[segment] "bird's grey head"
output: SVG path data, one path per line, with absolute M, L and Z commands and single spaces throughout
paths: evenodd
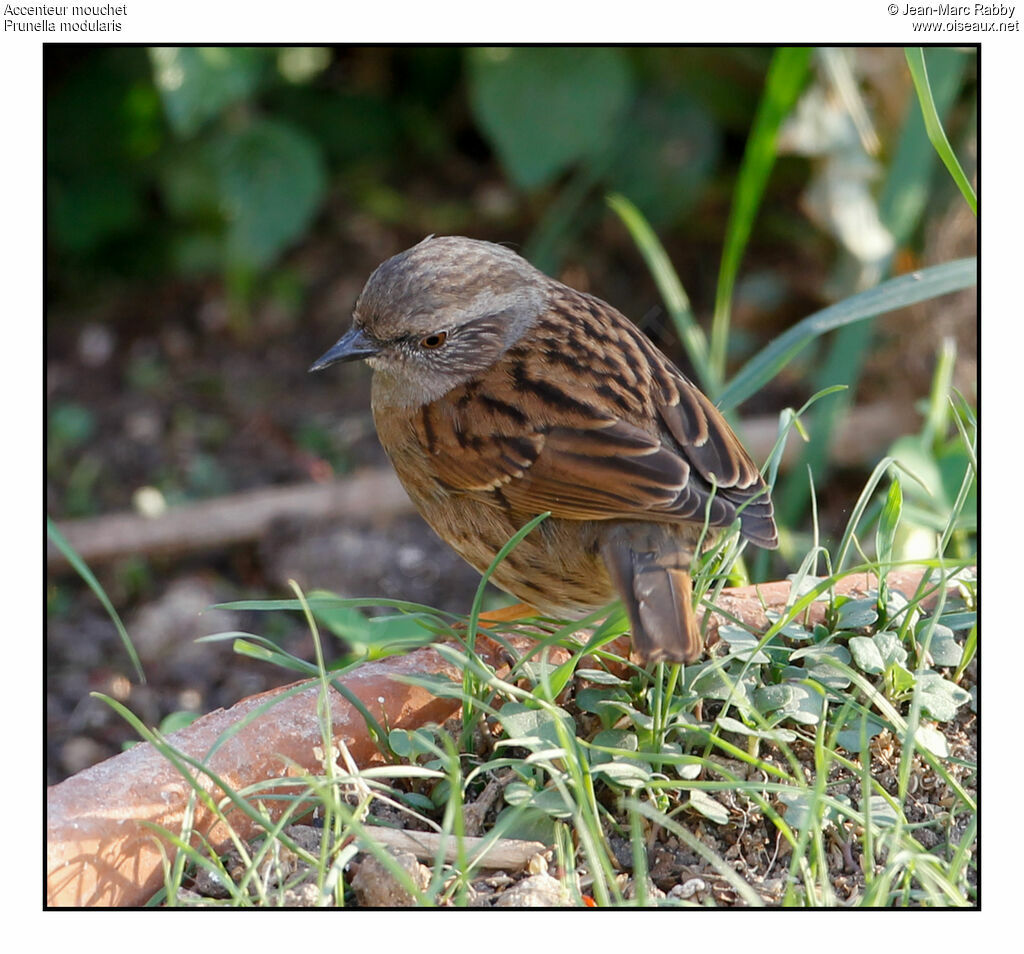
M 428 238 L 381 264 L 371 275 L 357 301 L 351 330 L 313 366 L 312 371 L 342 360 L 362 358 L 375 370 L 375 393 L 383 388 L 391 402 L 412 405 L 431 402 L 489 367 L 532 325 L 545 306 L 549 279 L 510 249 L 487 242 L 453 236 Z

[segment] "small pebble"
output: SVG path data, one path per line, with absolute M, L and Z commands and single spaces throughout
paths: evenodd
M 535 874 L 512 886 L 499 897 L 496 907 L 565 907 L 570 905 L 569 896 L 559 881 L 547 874 Z
M 320 892 L 315 883 L 305 883 L 294 888 L 287 889 L 284 894 L 284 907 L 314 907 L 318 905 L 321 899 Z
M 669 892 L 669 896 L 681 899 L 689 899 L 699 892 L 707 892 L 707 884 L 702 878 L 696 877 L 688 880 L 684 883 L 676 886 Z
M 367 854 L 360 863 L 359 869 L 353 877 L 351 883 L 360 907 L 414 907 L 417 903 L 415 896 L 396 880 L 387 867 L 374 856 Z M 396 861 L 408 872 L 419 889 L 425 890 L 430 881 L 430 871 L 421 865 L 413 854 L 395 849 L 388 849 Z

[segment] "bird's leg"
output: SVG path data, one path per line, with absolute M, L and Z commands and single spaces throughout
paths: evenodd
M 512 622 L 526 618 L 538 616 L 537 610 L 528 604 L 520 602 L 512 605 L 481 613 L 478 618 L 481 624 Z

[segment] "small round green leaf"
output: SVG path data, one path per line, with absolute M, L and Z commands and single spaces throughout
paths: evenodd
M 873 598 L 867 598 L 856 600 L 850 600 L 843 602 L 838 606 L 836 628 L 849 630 L 866 628 L 872 626 L 878 620 L 877 605 L 877 600 Z
M 925 672 L 918 675 L 921 706 L 930 716 L 938 721 L 945 722 L 954 718 L 958 707 L 970 701 L 970 693 L 934 672 Z
M 687 805 L 717 824 L 724 825 L 729 821 L 728 811 L 722 804 L 705 792 L 700 790 L 692 790 Z
M 854 664 L 863 672 L 870 674 L 881 674 L 885 668 L 885 663 L 873 638 L 860 636 L 850 637 L 848 644 Z
M 960 664 L 963 653 L 963 648 L 955 639 L 952 629 L 942 624 L 936 624 L 932 633 L 929 645 L 929 652 L 936 665 L 946 667 L 954 667 Z M 923 641 L 927 627 L 926 622 L 918 625 L 918 639 Z

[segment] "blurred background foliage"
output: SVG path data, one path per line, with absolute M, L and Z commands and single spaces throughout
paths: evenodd
M 46 67 L 47 297 L 52 324 L 88 324 L 78 350 L 116 349 L 111 298 L 194 289 L 204 302 L 187 301 L 205 339 L 253 349 L 307 329 L 321 336 L 316 296 L 335 270 L 357 283 L 382 258 L 432 232 L 468 234 L 512 242 L 541 269 L 583 285 L 600 274 L 600 292 L 642 322 L 715 395 L 725 368 L 695 368 L 650 310 L 658 307 L 604 198 L 613 193 L 630 200 L 664 243 L 699 316 L 714 309 L 710 359 L 735 367 L 766 341 L 812 310 L 935 257 L 929 249 L 957 195 L 926 137 L 902 50 L 805 50 L 781 76 L 801 98 L 760 158 L 764 172 L 754 192 L 732 194 L 774 52 L 772 48 L 431 47 L 149 48 L 92 46 L 49 48 Z M 861 322 L 822 340 L 746 408 L 773 410 L 837 383 L 849 390 L 812 411 L 821 439 L 808 446 L 801 463 L 824 476 L 831 432 L 870 373 L 874 322 Z M 86 447 L 97 425 L 86 393 L 78 400 L 57 401 L 49 417 L 51 472 L 64 471 L 66 487 L 53 503 L 58 514 L 85 513 L 97 466 L 74 469 L 74 449 Z M 935 48 L 926 56 L 936 104 L 962 154 L 971 155 L 975 141 L 975 62 L 972 50 Z M 235 484 L 215 455 L 200 452 L 188 462 L 183 484 L 165 487 L 172 500 L 224 491 Z M 124 385 L 146 394 L 166 388 L 171 363 L 161 347 L 135 349 L 124 369 Z M 290 422 L 303 445 L 343 469 L 345 452 L 307 420 Z M 167 324 L 160 311 L 131 300 L 120 320 L 134 339 Z M 796 525 L 807 514 L 809 486 L 802 478 L 779 490 L 783 522 Z M 200 444 L 228 438 L 214 416 L 193 415 Z M 928 339 L 917 343 L 931 365 L 949 331 L 932 324 Z M 720 253 L 727 224 L 751 235 Z M 338 330 L 354 295 L 348 285 L 333 329 Z M 968 387 L 974 367 L 969 359 L 955 384 Z M 192 401 L 174 413 L 186 425 Z
M 897 48 L 795 50 L 772 81 L 791 85 L 794 103 L 753 154 L 748 153 L 777 51 L 769 47 L 624 48 L 278 47 L 161 48 L 52 45 L 45 48 L 47 391 L 47 510 L 57 520 L 181 502 L 269 484 L 306 482 L 382 461 L 369 418 L 363 368 L 324 381 L 306 377 L 305 368 L 343 331 L 359 288 L 376 263 L 428 235 L 460 233 L 511 244 L 543 270 L 610 301 L 639 323 L 692 377 L 705 380 L 681 345 L 675 311 L 607 197 L 617 194 L 636 207 L 663 245 L 697 323 L 708 330 L 719 385 L 769 341 L 813 312 L 894 275 L 976 253 L 976 223 L 927 138 L 904 53 Z M 744 417 L 774 415 L 837 383 L 848 388 L 817 403 L 805 422 L 811 439 L 781 477 L 775 493 L 791 550 L 755 566 L 755 577 L 780 576 L 811 535 L 811 468 L 821 532 L 840 526 L 882 451 L 863 461 L 838 460 L 833 435 L 851 407 L 863 402 L 922 409 L 890 451 L 942 492 L 912 498 L 920 527 L 934 526 L 968 465 L 950 413 L 938 421 L 930 395 L 955 386 L 975 403 L 976 316 L 974 291 L 847 327 L 819 339 L 741 407 Z M 973 179 L 977 142 L 977 56 L 973 48 L 930 48 L 925 57 L 936 105 L 954 149 Z M 284 585 L 286 567 L 268 570 L 270 545 L 201 561 L 202 605 Z M 168 589 L 169 569 L 143 555 L 100 571 L 116 606 L 140 605 Z M 82 652 L 82 614 L 64 582 L 49 589 L 51 619 L 72 619 L 67 643 Z M 251 687 L 224 686 L 200 704 L 232 702 Z M 760 164 L 760 179 L 745 192 L 737 186 L 748 166 Z M 69 670 L 67 696 L 81 698 L 80 672 Z M 97 646 L 110 639 L 109 621 L 96 623 Z
M 420 219 L 437 232 L 468 228 L 479 212 L 458 189 L 460 166 L 482 166 L 497 158 L 512 194 L 491 213 L 515 216 L 521 203 L 540 208 L 554 195 L 561 199 L 540 223 L 548 232 L 581 234 L 602 210 L 588 201 L 603 189 L 625 193 L 657 227 L 676 225 L 710 185 L 725 138 L 742 135 L 772 50 L 694 51 L 684 58 L 677 50 L 588 48 L 384 49 L 272 48 L 93 48 L 51 52 L 47 78 L 47 167 L 51 286 L 118 276 L 193 275 L 219 271 L 239 294 L 294 242 L 309 233 L 330 189 L 381 222 L 408 225 Z M 453 194 L 439 207 L 424 207 L 401 188 L 410 170 L 451 180 Z M 545 267 L 555 268 L 558 244 L 535 224 L 534 242 L 547 240 Z M 710 83 L 701 63 L 710 58 L 729 67 Z

